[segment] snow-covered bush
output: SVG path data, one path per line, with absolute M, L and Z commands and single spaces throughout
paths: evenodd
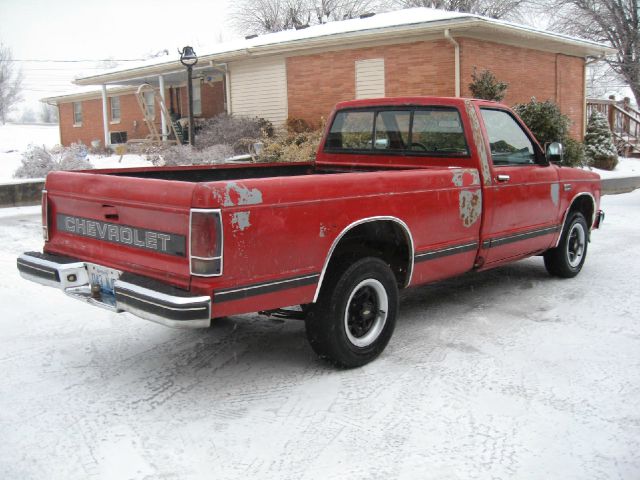
M 499 81 L 490 70 L 482 70 L 479 74 L 475 66 L 474 66 L 472 74 L 472 81 L 468 86 L 473 98 L 495 101 L 502 101 L 506 94 L 508 83 Z
M 534 135 L 542 146 L 551 142 L 564 142 L 568 135 L 570 120 L 567 116 L 562 114 L 559 107 L 556 104 L 549 100 L 542 102 L 537 101 L 535 97 L 532 97 L 530 102 L 523 104 L 518 104 L 513 107 L 514 111 L 518 114 Z
M 233 116 L 225 114 L 221 114 L 212 118 L 205 120 L 196 134 L 196 146 L 199 148 L 205 148 L 222 145 L 230 145 L 236 154 L 245 154 L 250 152 L 250 145 L 258 141 L 264 136 L 270 137 L 273 136 L 274 130 L 273 125 L 268 121 L 262 118 L 252 117 Z
M 220 144 L 207 147 L 201 149 L 193 148 L 189 145 L 177 145 L 159 150 L 152 153 L 147 152 L 147 158 L 156 166 L 173 166 L 196 165 L 201 165 L 222 163 L 227 158 L 234 156 L 234 151 L 232 146 Z
M 607 170 L 613 170 L 618 163 L 618 159 L 617 150 L 606 118 L 599 112 L 594 110 L 589 117 L 585 137 L 585 154 L 590 164 L 597 168 Z
M 567 116 L 561 113 L 559 106 L 549 100 L 542 102 L 537 101 L 533 96 L 530 102 L 523 104 L 517 104 L 513 108 L 534 135 L 542 147 L 551 142 L 559 142 L 563 144 L 564 148 L 564 164 L 570 166 L 584 166 L 588 163 L 584 153 L 583 144 L 569 136 L 569 129 L 571 121 Z
M 563 164 L 572 167 L 580 167 L 587 166 L 588 162 L 585 156 L 584 144 L 570 137 L 566 137 L 563 142 L 564 152 L 564 159 Z
M 44 178 L 50 171 L 67 170 L 85 170 L 93 168 L 87 157 L 88 151 L 85 145 L 76 143 L 72 143 L 70 147 L 57 146 L 48 151 L 45 147 L 30 145 L 26 151 L 22 155 L 21 165 L 13 175 L 17 178 Z

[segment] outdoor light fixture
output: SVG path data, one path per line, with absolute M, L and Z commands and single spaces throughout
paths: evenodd
M 188 105 L 188 115 L 189 123 L 188 130 L 189 144 L 194 147 L 195 144 L 194 122 L 193 113 L 193 96 L 192 73 L 192 68 L 197 64 L 198 60 L 197 56 L 194 50 L 191 46 L 185 46 L 180 52 L 180 61 L 187 69 L 187 83 Z

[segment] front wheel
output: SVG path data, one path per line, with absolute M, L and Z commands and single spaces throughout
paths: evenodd
M 398 289 L 396 279 L 390 267 L 379 258 L 368 257 L 359 260 L 350 265 L 344 264 L 325 279 L 325 284 L 317 301 L 308 312 L 305 325 L 308 339 L 315 352 L 321 357 L 340 367 L 351 368 L 361 366 L 373 360 L 384 350 L 392 335 L 395 325 L 398 306 Z
M 588 240 L 588 227 L 584 215 L 579 212 L 574 212 L 569 214 L 562 233 L 558 246 L 545 252 L 544 257 L 545 266 L 548 272 L 552 275 L 564 278 L 571 278 L 576 276 L 581 270 L 586 259 Z

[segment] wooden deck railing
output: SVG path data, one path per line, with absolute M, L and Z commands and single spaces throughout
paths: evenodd
M 607 100 L 597 99 L 587 99 L 587 119 L 594 110 L 603 114 L 607 118 L 611 130 L 620 151 L 625 155 L 636 154 L 640 154 L 640 111 L 632 107 L 628 98 L 618 102 L 611 98 Z

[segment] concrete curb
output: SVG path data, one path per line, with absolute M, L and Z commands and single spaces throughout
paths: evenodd
M 37 205 L 41 203 L 42 191 L 44 187 L 44 180 L 27 181 L 5 184 L 0 184 L 0 207 L 11 207 Z
M 41 200 L 41 193 L 44 186 L 44 180 L 36 180 L 5 184 L 0 184 L 0 207 L 12 207 L 34 205 L 40 204 Z M 611 178 L 602 180 L 602 195 L 607 195 L 627 193 L 640 188 L 640 176 L 633 177 Z
M 602 185 L 602 195 L 607 195 L 627 193 L 639 188 L 640 188 L 640 175 L 635 177 L 630 177 L 614 178 L 604 179 L 601 181 Z

